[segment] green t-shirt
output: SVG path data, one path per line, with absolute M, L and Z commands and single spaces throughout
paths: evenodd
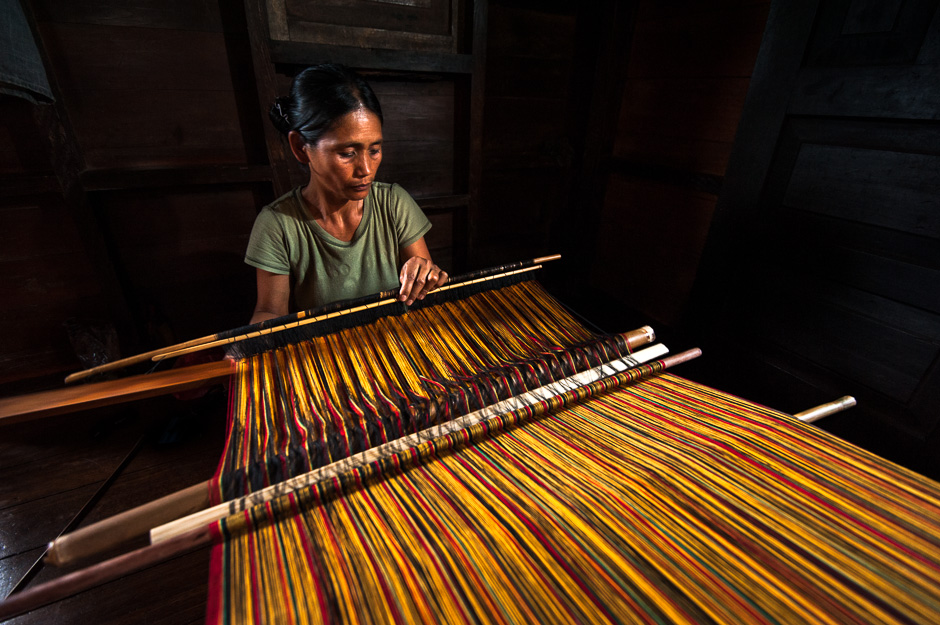
M 246 264 L 277 274 L 290 275 L 293 299 L 299 308 L 305 310 L 343 299 L 363 296 L 399 287 L 399 250 L 417 241 L 431 228 L 431 224 L 411 196 L 398 185 L 374 182 L 364 202 L 362 219 L 351 241 L 345 242 L 330 235 L 305 212 L 300 188 L 296 188 L 261 210 L 254 224 L 245 257 Z

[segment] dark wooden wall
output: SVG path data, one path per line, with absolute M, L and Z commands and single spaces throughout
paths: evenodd
M 622 92 L 597 239 L 597 250 L 591 274 L 593 285 L 661 325 L 676 326 L 688 301 L 721 187 L 765 24 L 769 2 L 725 1 L 703 2 L 639 2 Z
M 698 325 L 720 347 L 733 347 L 748 376 L 739 383 L 757 399 L 790 411 L 799 402 L 811 405 L 825 395 L 852 394 L 860 407 L 823 422 L 823 426 L 871 450 L 930 475 L 940 476 L 940 302 L 940 134 L 940 80 L 940 1 L 920 0 L 890 3 L 837 0 L 821 0 L 793 6 L 775 2 L 730 161 L 701 272 L 702 278 L 695 308 L 700 314 Z

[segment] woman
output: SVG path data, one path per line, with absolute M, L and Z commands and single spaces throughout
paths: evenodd
M 413 199 L 399 185 L 374 182 L 382 157 L 382 111 L 372 88 L 359 76 L 343 66 L 328 64 L 307 68 L 294 79 L 290 96 L 279 98 L 269 113 L 273 124 L 287 137 L 293 156 L 310 171 L 307 184 L 288 193 L 261 211 L 254 225 L 244 261 L 257 269 L 257 300 L 251 323 L 288 314 L 292 297 L 299 309 L 310 309 L 332 302 L 400 287 L 399 299 L 409 305 L 447 281 L 447 274 L 432 262 L 423 236 L 432 226 Z

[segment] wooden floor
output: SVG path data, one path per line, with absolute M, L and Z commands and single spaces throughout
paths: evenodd
M 226 396 L 221 386 L 199 399 L 184 401 L 169 396 L 114 408 L 67 415 L 0 428 L 0 595 L 5 597 L 42 554 L 47 543 L 55 538 L 68 524 L 130 453 L 134 454 L 119 475 L 95 502 L 79 526 L 91 523 L 210 478 L 221 455 L 224 439 Z M 204 621 L 210 551 L 206 548 L 82 593 L 9 621 L 13 623 L 188 623 Z M 29 581 L 28 588 L 67 572 L 45 566 Z

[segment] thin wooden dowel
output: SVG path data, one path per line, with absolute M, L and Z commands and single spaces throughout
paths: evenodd
M 844 396 L 838 399 L 796 414 L 792 415 L 804 423 L 811 423 L 831 415 L 848 409 L 855 406 L 857 403 L 854 397 L 850 396 Z
M 145 374 L 114 380 L 0 399 L 0 427 L 18 422 L 103 406 L 198 388 L 228 378 L 234 368 L 234 363 L 228 359 L 150 374 Z

